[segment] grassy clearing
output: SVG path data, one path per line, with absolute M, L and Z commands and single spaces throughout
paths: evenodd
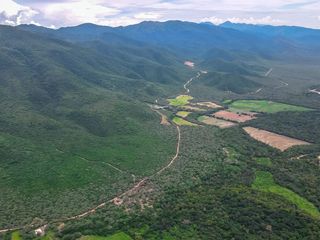
M 180 95 L 178 96 L 174 99 L 168 99 L 170 105 L 175 106 L 181 106 L 185 105 L 189 103 L 189 101 L 193 99 L 193 97 L 188 95 Z
M 183 118 L 187 117 L 190 113 L 191 115 L 191 112 L 183 111 L 179 111 L 179 113 L 178 111 L 176 115 Z
M 197 126 L 197 125 L 187 121 L 183 119 L 178 117 L 174 117 L 173 120 L 174 123 L 180 126 Z
M 16 232 L 13 232 L 11 236 L 11 240 L 22 240 L 21 235 L 20 237 L 20 232 L 18 231 L 14 231 Z
M 118 233 L 108 237 L 94 236 L 85 236 L 80 239 L 81 240 L 132 240 L 132 238 L 126 234 L 122 232 L 121 232 L 119 233 Z
M 255 158 L 256 162 L 260 165 L 268 166 L 272 166 L 272 162 L 270 158 L 266 157 L 257 157 L 259 158 Z
M 239 101 L 232 102 L 230 105 L 231 108 L 239 109 L 240 110 L 258 112 L 273 113 L 287 111 L 309 111 L 313 109 L 306 108 L 304 107 L 275 102 L 263 100 L 237 100 Z
M 299 209 L 312 216 L 313 217 L 320 218 L 320 213 L 318 209 L 310 202 L 309 201 L 290 190 L 275 183 L 272 174 L 268 172 L 262 171 L 257 171 L 256 173 L 256 177 L 254 182 L 252 185 L 253 188 L 261 191 L 270 192 L 281 196 L 288 200 L 290 202 L 296 205 Z

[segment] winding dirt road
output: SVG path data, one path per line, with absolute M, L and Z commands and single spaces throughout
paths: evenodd
M 108 203 L 114 203 L 115 199 L 120 199 L 133 192 L 137 189 L 145 182 L 155 176 L 160 174 L 172 165 L 178 157 L 180 152 L 180 148 L 181 136 L 180 127 L 176 125 L 176 127 L 178 134 L 176 149 L 176 152 L 169 163 L 157 172 L 150 176 L 146 177 L 145 177 L 136 184 L 133 187 L 126 191 L 113 198 L 102 203 L 84 212 L 77 215 L 61 219 L 53 220 L 43 225 L 47 225 L 51 223 L 60 223 L 62 222 L 74 220 L 82 218 L 94 213 L 99 209 L 104 207 Z M 0 233 L 4 233 L 12 231 L 24 229 L 25 228 L 30 226 L 32 225 L 25 225 L 27 226 L 9 228 L 0 230 Z M 107 164 L 111 167 L 121 172 L 123 172 L 123 170 L 117 168 L 117 167 Z M 42 226 L 38 227 L 41 228 Z
M 159 175 L 167 169 L 171 167 L 178 157 L 180 152 L 181 134 L 180 127 L 177 125 L 175 125 L 178 134 L 177 137 L 176 152 L 175 154 L 167 165 L 166 165 L 158 171 L 150 176 L 146 177 L 145 177 L 136 184 L 133 187 L 126 191 L 116 196 L 111 199 L 101 203 L 98 205 L 84 212 L 70 217 L 59 219 L 53 220 L 46 223 L 41 226 L 36 227 L 38 228 L 40 228 L 47 225 L 55 223 L 59 223 L 68 221 L 75 220 L 82 218 L 94 213 L 99 209 L 104 207 L 109 203 L 113 203 L 117 200 L 122 198 L 130 194 L 136 190 L 141 187 L 141 185 L 147 181 L 148 180 L 157 175 Z M 28 227 L 34 227 L 36 226 L 34 226 L 30 224 L 22 227 L 16 227 L 4 229 L 0 229 L 0 233 L 4 233 L 12 231 L 21 230 Z M 193 80 L 200 77 L 202 73 L 206 73 L 201 71 L 199 72 L 198 72 L 196 77 L 194 77 L 187 81 L 184 85 L 184 88 L 189 94 L 190 90 L 186 87 L 191 84 Z M 105 163 L 108 165 L 118 171 L 123 173 L 124 171 L 112 165 L 113 164 Z M 89 161 L 89 160 L 82 157 L 79 157 L 85 160 Z
M 197 76 L 193 77 L 184 84 L 184 86 L 183 86 L 186 91 L 187 94 L 188 92 L 189 94 L 190 90 L 187 86 L 191 84 L 193 80 L 199 78 L 200 77 L 202 72 L 201 71 L 197 73 Z

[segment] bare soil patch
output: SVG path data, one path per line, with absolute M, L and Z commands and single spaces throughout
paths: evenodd
M 217 112 L 213 114 L 213 116 L 227 120 L 233 121 L 236 122 L 241 123 L 257 118 L 252 115 L 250 115 L 242 113 L 229 112 L 229 111 L 222 110 L 222 111 Z
M 236 125 L 235 123 L 224 120 L 218 119 L 213 117 L 203 116 L 199 118 L 199 121 L 208 125 L 211 125 L 216 126 L 220 128 L 227 128 L 232 127 Z
M 171 125 L 169 121 L 168 120 L 167 116 L 166 116 L 163 114 L 161 114 L 161 120 L 160 124 L 162 125 L 166 125 L 167 126 Z
M 185 105 L 185 106 L 180 107 L 185 110 L 195 111 L 198 112 L 196 111 L 201 112 L 207 111 L 205 110 L 207 109 L 203 109 L 196 107 L 194 107 L 189 105 Z
M 184 64 L 185 65 L 191 68 L 194 68 L 195 64 L 194 62 L 189 61 L 185 61 Z
M 211 102 L 198 102 L 200 103 L 196 103 L 195 105 L 202 106 L 209 108 L 215 109 L 219 108 L 221 108 L 223 107 L 215 103 Z
M 161 120 L 160 124 L 163 125 L 167 126 L 171 125 L 166 115 L 157 110 L 152 108 L 152 110 L 159 114 L 161 116 Z
M 300 140 L 281 135 L 271 132 L 251 127 L 246 127 L 244 128 L 243 128 L 250 136 L 256 140 L 278 149 L 282 151 L 284 151 L 294 146 L 303 145 L 309 145 L 310 143 Z

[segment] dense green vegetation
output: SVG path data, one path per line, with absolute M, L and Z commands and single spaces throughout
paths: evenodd
M 122 64 L 107 65 L 116 61 L 115 57 L 121 57 L 119 52 L 113 53 L 117 55 L 111 60 L 108 52 L 93 50 L 57 40 L 49 39 L 11 28 L 0 26 L 1 47 L 6 50 L 0 52 L 1 66 L 5 66 L 0 73 L 1 96 L 0 119 L 0 171 L 1 175 L 0 188 L 0 203 L 3 209 L 0 220 L 0 228 L 28 224 L 35 220 L 39 223 L 74 215 L 110 198 L 133 184 L 133 173 L 137 179 L 153 173 L 163 166 L 174 153 L 176 137 L 175 128 L 161 127 L 158 123 L 158 116 L 142 100 L 148 97 L 148 89 L 142 90 L 140 84 L 129 84 L 135 82 L 148 82 L 147 80 L 127 77 L 123 75 L 127 73 Z M 138 56 L 135 52 L 132 56 L 138 57 L 141 63 L 160 65 L 156 60 L 152 61 L 148 55 Z M 154 94 L 157 89 L 165 89 L 159 84 L 153 89 L 154 82 L 150 84 Z M 127 71 L 134 71 L 132 66 L 127 66 Z M 155 79 L 144 72 L 145 77 Z M 125 87 L 120 85 L 125 82 Z M 145 70 L 150 72 L 152 68 Z
M 230 107 L 241 110 L 257 112 L 273 113 L 287 111 L 308 111 L 312 109 L 310 109 L 303 107 L 280 103 L 270 101 L 260 100 L 239 100 L 232 102 L 230 105 Z
M 118 233 L 116 234 L 115 234 L 111 236 L 107 237 L 93 236 L 87 236 L 81 237 L 81 239 L 79 240 L 131 240 L 132 238 L 126 234 L 124 233 Z
M 220 130 L 211 126 L 204 128 L 182 128 L 181 154 L 174 166 L 161 176 L 151 181 L 158 186 L 160 193 L 153 202 L 153 208 L 140 211 L 140 206 L 135 206 L 136 211 L 128 215 L 123 209 L 110 206 L 100 210 L 94 215 L 76 222 L 70 222 L 58 236 L 62 236 L 66 239 L 75 239 L 79 234 L 106 236 L 122 230 L 134 239 L 228 239 L 233 238 L 250 239 L 299 239 L 303 238 L 316 239 L 320 231 L 319 221 L 311 217 L 288 201 L 284 201 L 282 196 L 253 190 L 251 186 L 254 182 L 255 169 L 268 170 L 280 174 L 275 174 L 276 181 L 283 186 L 288 185 L 281 183 L 289 176 L 294 175 L 307 176 L 306 172 L 312 170 L 312 175 L 320 171 L 311 165 L 303 164 L 303 172 L 299 167 L 302 163 L 292 164 L 284 159 L 284 155 L 253 141 L 238 128 Z M 308 199 L 313 195 L 312 190 L 316 190 L 315 186 L 306 184 L 304 188 L 296 182 L 295 186 L 306 190 L 306 193 L 296 192 Z M 275 163 L 271 166 L 257 165 L 256 159 L 263 156 L 271 156 Z M 279 169 L 290 169 L 289 173 L 279 171 Z M 144 200 L 143 195 L 135 196 Z M 300 226 L 293 230 L 291 226 Z M 205 140 L 206 146 L 202 145 Z M 313 197 L 312 202 L 317 199 Z
M 54 30 L 30 26 L 10 27 L 0 26 L 0 207 L 0 228 L 29 225 L 18 232 L 3 234 L 0 238 L 5 240 L 16 239 L 30 240 L 155 239 L 318 239 L 320 232 L 319 212 L 320 200 L 319 140 L 320 136 L 319 95 L 307 93 L 309 86 L 319 86 L 319 53 L 304 49 L 317 46 L 316 35 L 302 35 L 308 44 L 299 39 L 299 46 L 295 36 L 281 36 L 281 45 L 276 37 L 255 35 L 210 25 L 173 21 L 166 23 L 146 22 L 129 27 L 111 28 L 86 24 L 76 27 Z M 183 84 L 199 70 L 207 70 L 205 74 L 188 86 L 196 101 L 208 101 L 223 102 L 227 106 L 241 110 L 262 112 L 256 120 L 227 129 L 204 125 L 200 127 L 181 127 L 181 142 L 179 155 L 171 165 L 159 174 L 153 174 L 168 164 L 176 152 L 177 134 L 175 124 L 192 126 L 200 114 L 195 111 L 184 119 L 175 116 L 193 97 L 178 94 L 184 92 Z M 251 139 L 242 129 L 246 124 L 315 143 L 281 152 Z M 172 126 L 159 125 L 159 115 L 149 108 L 156 101 L 167 109 L 164 111 L 173 122 Z M 131 188 L 146 176 L 145 181 L 122 199 L 119 207 L 108 201 Z M 62 219 L 80 214 L 103 202 L 108 204 L 85 217 L 68 221 Z M 35 237 L 33 228 L 49 223 L 45 237 Z M 196 63 L 193 71 L 182 64 L 188 58 Z M 208 115 L 216 111 L 204 109 L 203 113 Z M 272 74 L 265 75 L 273 67 Z
M 255 180 L 252 185 L 253 188 L 262 191 L 270 192 L 279 195 L 283 197 L 294 204 L 300 209 L 304 211 L 314 217 L 318 218 L 320 217 L 320 213 L 318 209 L 311 203 L 304 198 L 298 195 L 292 191 L 286 188 L 282 187 L 274 182 L 272 174 L 268 172 L 261 171 L 257 171 L 255 174 L 256 176 Z
M 269 166 L 269 168 L 272 164 L 272 162 L 270 158 L 266 157 L 259 157 L 255 158 L 256 162 L 261 165 Z

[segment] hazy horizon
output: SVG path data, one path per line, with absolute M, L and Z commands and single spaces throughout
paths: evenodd
M 3 0 L 0 9 L 0 24 L 10 25 L 33 24 L 46 27 L 57 28 L 68 26 L 74 26 L 86 23 L 91 23 L 99 25 L 116 27 L 137 24 L 144 21 L 157 21 L 162 22 L 172 20 L 179 20 L 199 23 L 202 22 L 210 22 L 216 25 L 229 21 L 236 23 L 245 23 L 249 24 L 297 26 L 320 29 L 320 12 L 316 9 L 320 9 L 320 0 L 309 0 L 305 1 L 297 0 L 282 0 L 260 1 L 247 0 L 242 2 L 231 0 L 221 0 L 213 2 L 208 0 L 202 0 L 198 1 L 190 0 L 183 1 L 179 0 L 144 0 L 137 3 L 132 0 L 120 0 L 116 2 L 111 2 L 103 0 L 94 0 L 89 2 L 82 0 L 70 0 L 66 1 L 58 0 L 47 0 L 43 1 L 37 0 Z

